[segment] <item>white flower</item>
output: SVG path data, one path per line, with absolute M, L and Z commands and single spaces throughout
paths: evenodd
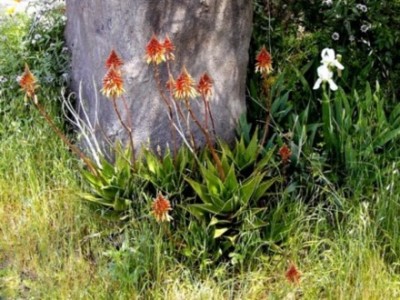
M 321 63 L 326 66 L 328 67 L 332 67 L 332 66 L 336 67 L 340 70 L 343 70 L 344 68 L 344 67 L 337 59 L 335 55 L 335 51 L 334 50 L 329 48 L 326 48 L 322 50 L 321 55 L 322 58 Z
M 323 4 L 328 6 L 332 6 L 333 2 L 333 0 L 323 0 L 322 3 Z
M 3 83 L 7 82 L 8 80 L 5 76 L 1 76 L 0 74 L 0 84 Z
M 329 86 L 332 91 L 336 91 L 338 88 L 338 87 L 334 81 L 332 80 L 333 74 L 333 72 L 329 69 L 327 65 L 324 64 L 317 68 L 318 78 L 313 87 L 314 90 L 319 88 L 322 82 L 328 82 Z
M 365 13 L 366 11 L 367 13 L 368 9 L 366 5 L 362 4 L 357 4 L 356 7 L 359 11 L 360 10 Z
M 360 30 L 364 33 L 368 31 L 371 27 L 371 25 L 369 24 L 365 24 L 361 26 Z
M 336 41 L 339 40 L 340 36 L 339 33 L 335 32 L 334 32 L 331 37 L 332 39 Z

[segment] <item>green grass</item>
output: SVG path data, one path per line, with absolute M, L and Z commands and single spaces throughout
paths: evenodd
M 37 115 L 33 124 L 17 132 L 10 132 L 0 143 L 0 217 L 2 225 L 0 239 L 0 295 L 6 299 L 21 298 L 59 299 L 94 298 L 130 299 L 139 295 L 150 298 L 171 299 L 282 299 L 291 293 L 302 295 L 304 299 L 395 299 L 400 297 L 400 277 L 394 272 L 398 267 L 395 260 L 386 261 L 385 256 L 392 243 L 397 254 L 398 244 L 394 229 L 398 225 L 394 209 L 399 205 L 397 193 L 387 189 L 383 186 L 374 193 L 375 201 L 368 205 L 358 199 L 346 199 L 348 210 L 344 213 L 325 209 L 322 205 L 312 208 L 292 199 L 283 200 L 271 222 L 287 222 L 286 242 L 272 246 L 268 254 L 255 258 L 256 263 L 244 264 L 239 270 L 232 272 L 229 266 L 224 264 L 201 272 L 195 268 L 189 268 L 169 255 L 172 243 L 158 233 L 154 224 L 132 219 L 123 235 L 115 234 L 121 226 L 118 222 L 106 221 L 96 210 L 79 200 L 76 194 L 80 187 L 77 163 Z M 284 275 L 289 261 L 295 261 L 302 273 L 301 285 L 297 286 L 289 284 Z

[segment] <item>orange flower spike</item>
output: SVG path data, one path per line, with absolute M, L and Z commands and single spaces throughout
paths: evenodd
M 181 72 L 181 73 L 177 79 L 176 82 L 174 90 L 174 96 L 176 99 L 180 99 L 184 100 L 192 98 L 194 98 L 199 95 L 198 94 L 194 86 L 195 82 L 191 76 L 187 71 L 185 67 L 184 66 Z
M 166 55 L 165 57 L 166 51 L 164 45 L 159 42 L 155 35 L 153 35 L 146 47 L 146 60 L 148 64 L 152 63 L 159 64 L 166 61 Z
M 281 157 L 283 163 L 287 163 L 289 160 L 292 154 L 292 152 L 289 147 L 285 144 L 283 144 L 281 148 L 279 150 L 279 152 L 278 152 Z
M 26 97 L 31 98 L 35 97 L 35 90 L 37 87 L 36 83 L 37 81 L 36 77 L 32 74 L 27 64 L 25 64 L 25 68 L 24 72 L 21 76 L 19 83 L 19 84 L 24 92 L 25 90 Z
M 114 49 L 112 49 L 107 59 L 105 64 L 107 69 L 113 68 L 117 69 L 123 66 L 123 62 L 121 58 L 118 55 Z
M 103 79 L 103 87 L 101 91 L 107 98 L 114 98 L 118 97 L 124 93 L 125 91 L 123 87 L 123 78 L 122 80 L 121 72 L 113 67 L 111 67 L 106 74 Z
M 264 45 L 261 50 L 259 52 L 256 57 L 256 66 L 255 71 L 260 73 L 263 75 L 267 75 L 271 73 L 273 69 L 272 66 L 272 58 L 270 54 L 266 49 Z
M 296 266 L 292 263 L 291 263 L 288 269 L 285 274 L 286 279 L 291 283 L 299 284 L 300 282 L 301 273 L 298 270 Z
M 165 53 L 165 56 L 166 60 L 175 60 L 175 54 L 174 56 L 173 52 L 175 49 L 175 47 L 170 39 L 168 35 L 167 35 L 164 41 L 163 45 Z
M 157 222 L 168 222 L 172 220 L 172 217 L 167 213 L 172 210 L 172 208 L 169 200 L 168 200 L 164 197 L 159 192 L 157 198 L 155 198 L 152 204 L 152 213 L 155 218 Z
M 203 95 L 206 99 L 211 96 L 212 92 L 212 87 L 213 81 L 210 76 L 206 73 L 204 73 L 201 77 L 197 86 L 197 89 L 201 95 Z

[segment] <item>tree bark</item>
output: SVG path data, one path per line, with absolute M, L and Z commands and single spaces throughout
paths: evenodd
M 72 87 L 77 93 L 81 85 L 81 104 L 87 108 L 91 122 L 96 124 L 98 137 L 104 141 L 104 132 L 111 141 L 120 139 L 126 142 L 128 137 L 117 118 L 112 103 L 100 94 L 102 79 L 106 72 L 104 63 L 111 50 L 115 49 L 125 63 L 122 69 L 126 92 L 125 96 L 130 112 L 128 116 L 121 100 L 118 104 L 124 118 L 130 118 L 136 148 L 149 141 L 153 149 L 160 145 L 163 149 L 167 143 L 172 148 L 172 134 L 167 114 L 168 110 L 159 94 L 153 74 L 153 68 L 145 62 L 145 48 L 153 33 L 162 40 L 168 35 L 176 47 L 175 60 L 171 66 L 171 71 L 176 79 L 184 65 L 196 81 L 205 71 L 214 79 L 213 95 L 210 99 L 210 105 L 214 118 L 217 137 L 227 140 L 233 139 L 238 117 L 245 112 L 245 86 L 249 47 L 252 25 L 252 1 L 248 0 L 88 0 L 66 0 L 68 18 L 66 32 L 67 43 L 72 54 Z M 203 115 L 204 105 L 200 97 L 190 103 L 198 115 Z M 197 127 L 193 125 L 194 136 L 198 145 L 204 144 L 204 136 Z M 167 80 L 167 68 L 160 64 L 160 75 L 163 82 Z M 99 100 L 96 107 L 96 94 Z

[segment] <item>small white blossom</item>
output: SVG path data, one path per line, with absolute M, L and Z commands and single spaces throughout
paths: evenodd
M 356 7 L 357 9 L 365 13 L 366 11 L 367 13 L 368 9 L 366 5 L 362 4 L 357 4 Z
M 322 3 L 324 5 L 328 6 L 332 6 L 333 4 L 333 0 L 323 0 Z
M 333 76 L 333 72 L 329 69 L 327 65 L 322 65 L 317 69 L 318 77 L 319 77 L 315 83 L 313 87 L 314 90 L 319 89 L 322 82 L 328 82 L 329 86 L 332 91 L 336 91 L 338 88 L 338 87 L 332 78 Z
M 339 40 L 340 36 L 339 34 L 340 33 L 334 32 L 331 37 L 332 37 L 332 39 L 336 41 Z
M 360 30 L 364 33 L 366 33 L 369 29 L 370 31 L 371 25 L 370 24 L 365 24 L 361 26 Z
M 1 76 L 0 74 L 0 83 L 4 83 L 8 81 L 8 80 L 5 76 Z
M 335 67 L 339 69 L 339 70 L 343 70 L 344 68 L 344 67 L 338 60 L 335 55 L 335 51 L 334 50 L 329 48 L 326 48 L 322 50 L 321 55 L 322 59 L 321 62 L 322 64 L 327 66 L 328 67 Z
M 39 40 L 43 37 L 39 34 L 35 34 L 34 37 L 35 40 Z

